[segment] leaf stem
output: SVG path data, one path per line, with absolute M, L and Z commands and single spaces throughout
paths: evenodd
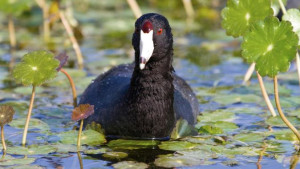
M 29 123 L 30 119 L 33 106 L 35 94 L 35 90 L 36 86 L 34 85 L 33 85 L 31 98 L 28 112 L 26 122 L 24 128 L 23 136 L 22 141 L 22 145 L 25 146 L 26 142 L 27 133 L 29 125 Z
M 244 77 L 243 85 L 244 83 L 245 85 L 247 81 L 248 82 L 252 75 L 255 69 L 255 63 L 252 63 L 249 67 Z
M 75 37 L 72 29 L 68 21 L 67 20 L 63 11 L 59 11 L 59 15 L 62 22 L 68 34 L 69 38 L 73 45 L 72 45 L 77 57 L 78 63 L 79 68 L 82 69 L 83 69 L 83 57 L 81 52 L 80 47 Z
M 44 41 L 47 42 L 49 41 L 50 37 L 50 28 L 49 19 L 48 6 L 45 0 L 36 0 L 37 4 L 39 5 L 42 10 L 43 16 L 43 29 Z
M 59 70 L 66 75 L 65 76 L 68 78 L 71 88 L 72 88 L 73 100 L 73 104 L 74 108 L 77 107 L 77 95 L 75 85 L 70 75 L 63 69 Z
M 77 151 L 78 158 L 80 166 L 80 169 L 84 169 L 83 168 L 82 158 L 81 155 L 79 151 Z
M 137 0 L 127 0 L 127 4 L 128 3 L 136 18 L 139 18 L 142 14 L 141 10 L 139 6 L 136 1 Z
M 3 149 L 4 152 L 6 152 L 6 148 L 7 150 L 6 146 L 4 134 L 4 125 L 1 125 L 1 137 Z
M 274 79 L 274 90 L 275 98 L 276 106 L 278 110 L 280 116 L 283 121 L 293 132 L 297 137 L 300 142 L 300 135 L 296 128 L 291 124 L 285 116 L 283 112 L 282 111 L 280 103 L 278 91 L 278 87 L 277 76 L 275 76 Z
M 192 4 L 191 0 L 182 0 L 185 10 L 187 14 L 188 18 L 193 18 L 195 14 Z
M 275 117 L 276 117 L 276 113 L 272 104 L 270 100 L 266 90 L 264 84 L 263 80 L 259 73 L 256 71 L 257 76 L 261 90 L 263 96 L 268 108 L 271 113 L 272 116 Z
M 281 11 L 282 9 L 283 14 L 286 14 L 287 12 L 285 7 L 282 1 L 283 0 L 278 0 L 278 1 L 280 5 Z
M 83 126 L 83 118 L 80 123 L 80 126 L 78 134 L 77 147 L 78 151 L 79 150 L 81 145 L 80 146 L 81 142 L 80 144 L 81 139 L 81 135 Z
M 13 18 L 10 14 L 8 17 L 8 26 L 9 32 L 10 44 L 11 48 L 15 49 L 14 48 L 16 47 L 16 43 L 15 28 Z

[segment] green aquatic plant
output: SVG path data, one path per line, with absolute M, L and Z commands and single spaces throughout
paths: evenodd
M 67 52 L 63 52 L 61 53 L 55 57 L 56 59 L 60 61 L 59 67 L 56 70 L 61 72 L 68 78 L 70 85 L 72 89 L 73 100 L 73 104 L 74 108 L 77 107 L 77 95 L 75 86 L 74 82 L 72 78 L 67 72 L 67 71 L 62 68 L 67 62 L 69 56 L 65 53 Z
M 33 1 L 29 0 L 16 1 L 10 0 L 1 0 L 0 3 L 0 11 L 6 15 L 8 16 L 8 26 L 10 42 L 11 48 L 15 48 L 16 46 L 15 28 L 14 23 L 14 18 L 22 14 L 24 11 L 29 9 Z
M 227 5 L 222 11 L 222 26 L 226 31 L 227 34 L 234 37 L 244 36 L 248 32 L 252 25 L 258 21 L 260 21 L 269 16 L 273 16 L 273 11 L 271 7 L 271 1 L 259 0 L 228 0 Z M 276 114 L 272 104 L 271 103 L 267 93 L 265 89 L 263 81 L 260 75 L 257 73 L 258 78 L 261 89 L 262 94 L 272 116 L 276 116 Z M 246 74 L 244 80 L 244 84 L 250 77 L 254 70 L 255 66 L 255 62 L 253 60 Z
M 13 71 L 13 75 L 16 80 L 26 86 L 28 85 L 32 85 L 32 94 L 31 96 L 29 108 L 25 125 L 24 130 L 22 141 L 22 145 L 26 145 L 26 140 L 28 128 L 34 101 L 35 93 L 36 86 L 38 86 L 42 84 L 46 81 L 51 79 L 55 77 L 57 74 L 56 68 L 58 67 L 59 63 L 59 61 L 55 59 L 53 54 L 47 51 L 41 50 L 39 51 L 34 51 L 24 55 L 21 62 L 17 65 L 15 67 Z
M 94 113 L 94 105 L 86 104 L 81 104 L 72 111 L 72 120 L 76 121 L 80 121 L 78 120 L 82 121 L 80 122 L 80 126 L 78 134 L 77 143 L 77 148 L 79 149 L 81 145 L 80 144 L 82 128 L 83 128 L 83 120 L 88 117 Z
M 13 116 L 15 112 L 13 108 L 13 107 L 7 105 L 3 105 L 1 106 L 0 107 L 0 119 L 1 133 L 1 137 L 2 141 L 3 151 L 6 152 L 6 145 L 4 135 L 4 125 L 7 124 L 12 121 L 13 117 Z

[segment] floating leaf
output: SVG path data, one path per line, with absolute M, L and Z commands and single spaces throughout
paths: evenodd
M 30 164 L 32 163 L 37 159 L 33 158 L 15 158 L 11 156 L 7 155 L 6 155 L 4 159 L 0 159 L 0 162 L 1 166 L 19 165 Z
M 205 130 L 207 129 L 203 128 L 201 127 L 204 127 L 206 125 L 211 126 L 213 130 L 216 130 L 221 132 L 226 131 L 226 132 L 228 131 L 232 131 L 238 128 L 239 128 L 235 123 L 224 121 L 217 121 L 215 122 L 205 122 L 207 123 L 200 122 L 196 125 L 199 126 L 201 126 L 199 130 L 202 130 L 201 129 L 201 128 Z M 213 134 L 222 134 L 220 133 L 210 133 Z M 198 131 L 201 133 L 204 132 L 205 134 L 205 131 L 201 131 L 203 132 Z
M 119 159 L 117 160 L 125 158 L 129 155 L 127 153 L 123 152 L 107 152 L 103 154 L 103 157 L 111 159 Z
M 96 131 L 92 130 L 86 130 L 82 132 L 81 139 L 81 143 L 84 144 L 93 146 L 94 145 L 98 145 L 102 144 L 106 142 L 105 136 L 102 134 Z M 60 142 L 64 144 L 77 144 L 77 141 L 78 131 L 73 130 L 71 131 L 63 132 L 58 134 L 58 135 L 61 139 Z
M 133 140 L 117 139 L 119 140 L 114 140 L 110 141 L 107 145 L 111 148 L 118 149 L 131 149 L 129 150 L 135 149 L 148 148 L 152 148 L 158 145 L 161 142 L 154 140 Z
M 261 142 L 263 141 L 265 136 L 261 133 L 241 133 L 236 135 L 233 137 L 236 141 L 237 140 L 244 142 Z
M 300 44 L 300 13 L 299 9 L 289 9 L 286 14 L 283 15 L 282 19 L 286 21 L 290 21 L 293 27 L 293 31 L 297 34 L 299 39 L 298 44 L 299 46 Z
M 50 129 L 49 125 L 46 123 L 38 119 L 32 118 L 31 117 L 29 125 L 29 129 L 40 129 L 42 131 L 49 131 Z M 14 120 L 10 123 L 10 126 L 17 128 L 23 129 L 25 124 L 24 123 L 26 120 L 26 118 L 18 118 Z
M 13 117 L 13 116 L 15 112 L 13 108 L 13 107 L 6 105 L 0 105 L 0 125 L 2 126 L 12 121 Z
M 233 36 L 233 37 L 237 37 L 245 34 L 245 33 L 251 25 L 257 21 L 262 20 L 266 17 L 272 15 L 273 13 L 270 2 L 269 0 L 228 0 L 227 3 L 227 7 L 225 7 L 222 11 L 222 16 L 223 20 L 222 23 L 222 27 L 226 30 L 227 34 Z
M 84 154 L 102 154 L 108 151 L 107 150 L 106 148 L 101 148 L 99 149 L 92 149 L 86 150 L 85 149 Z
M 201 122 L 212 122 L 228 120 L 233 120 L 235 118 L 235 114 L 232 112 L 228 111 L 224 109 L 218 109 L 220 110 L 216 110 L 212 112 L 203 112 L 202 115 L 197 116 L 198 123 L 199 121 L 201 126 Z M 195 125 L 197 126 L 199 125 Z M 200 127 L 196 127 L 198 128 Z
M 159 146 L 160 149 L 167 150 L 176 151 L 180 150 L 184 150 L 191 149 L 197 146 L 198 144 L 193 143 L 185 141 L 164 141 L 166 142 L 162 142 Z
M 36 86 L 40 85 L 46 81 L 51 79 L 55 77 L 57 75 L 57 71 L 55 70 L 58 66 L 59 65 L 59 61 L 55 59 L 53 54 L 47 51 L 41 50 L 37 51 L 31 52 L 25 55 L 22 59 L 21 63 L 20 63 L 15 67 L 13 71 L 13 75 L 16 80 L 20 82 L 24 85 L 32 85 Z
M 112 165 L 115 169 L 144 169 L 148 168 L 148 165 L 144 163 L 132 161 L 121 161 L 123 162 L 119 162 Z
M 220 128 L 211 126 L 212 125 L 204 125 L 203 127 L 202 125 L 198 131 L 200 134 L 222 134 L 223 132 L 224 131 Z
M 53 146 L 49 145 L 31 145 L 27 147 L 19 146 L 9 147 L 7 151 L 9 154 L 26 155 L 32 155 L 43 154 L 47 154 L 51 153 L 56 152 L 57 148 Z
M 62 52 L 58 54 L 55 58 L 60 61 L 60 63 L 57 69 L 55 70 L 60 71 L 61 70 L 63 66 L 67 63 L 69 56 L 65 53 L 67 52 Z
M 227 95 L 219 95 L 213 98 L 212 101 L 218 102 L 219 104 L 226 105 L 240 102 L 245 103 L 256 103 L 260 101 L 261 99 L 262 98 L 258 96 L 253 94 L 244 94 L 246 95 L 238 94 L 231 94 Z
M 88 117 L 94 113 L 94 105 L 86 104 L 80 104 L 79 106 L 75 108 L 72 112 L 72 120 L 76 121 L 84 119 Z
M 19 16 L 17 15 L 19 15 L 26 10 L 28 10 L 30 7 L 32 3 L 32 0 L 20 0 L 22 1 L 14 0 L 1 0 L 0 3 L 0 11 L 1 11 L 9 15 Z
M 284 127 L 286 127 L 286 125 L 283 121 L 279 116 L 275 116 L 277 117 L 269 117 L 266 121 L 267 124 L 271 126 Z M 300 122 L 300 119 L 296 117 L 285 117 L 294 125 L 299 126 Z
M 67 144 L 62 144 L 58 143 L 51 146 L 55 147 L 57 149 L 57 153 L 60 153 L 67 154 L 71 152 L 76 152 L 78 151 L 77 147 L 78 149 L 77 145 Z M 86 147 L 85 146 L 81 146 L 80 149 L 81 151 L 85 151 L 86 149 Z
M 290 130 L 286 130 L 288 129 L 284 130 L 280 130 L 272 132 L 272 133 L 275 137 L 277 140 L 285 140 L 292 141 L 296 141 L 298 140 L 295 134 Z
M 256 69 L 261 76 L 265 76 L 274 77 L 279 72 L 284 72 L 288 70 L 291 61 L 295 58 L 297 50 L 298 37 L 292 30 L 292 26 L 289 22 L 285 21 L 280 22 L 277 18 L 273 17 L 269 17 L 262 21 L 257 23 L 252 26 L 251 30 L 244 36 L 244 40 L 242 44 L 243 51 L 242 52 L 243 57 L 250 63 L 255 62 L 256 64 Z
M 215 162 L 202 159 L 196 158 L 197 157 L 183 156 L 179 155 L 177 156 L 163 155 L 156 159 L 155 159 L 154 163 L 155 165 L 160 167 L 171 168 L 187 166 L 191 166 L 206 165 L 211 165 L 215 163 Z

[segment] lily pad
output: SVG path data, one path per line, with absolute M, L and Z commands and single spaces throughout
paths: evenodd
M 220 95 L 213 98 L 212 101 L 214 101 L 218 103 L 223 105 L 227 105 L 240 102 L 245 103 L 257 103 L 261 101 L 262 99 L 262 98 L 256 95 L 252 94 L 247 94 L 243 95 L 237 94 L 229 94 L 227 95 Z
M 104 159 L 105 158 L 112 159 L 119 159 L 117 160 L 125 158 L 129 155 L 127 153 L 123 152 L 107 152 L 103 154 Z
M 154 140 L 133 140 L 117 139 L 119 140 L 114 140 L 110 141 L 107 145 L 111 148 L 118 149 L 135 149 L 148 148 L 152 148 L 158 145 L 161 142 Z
M 7 151 L 10 154 L 27 155 L 32 155 L 43 154 L 47 154 L 51 153 L 56 152 L 57 148 L 53 147 L 55 146 L 47 145 L 31 145 L 27 147 L 19 146 L 9 147 Z
M 235 114 L 232 112 L 228 111 L 224 109 L 220 109 L 212 112 L 202 112 L 202 115 L 199 115 L 197 118 L 198 122 L 211 122 L 222 121 L 227 120 L 225 121 L 233 120 L 235 118 Z
M 38 129 L 42 131 L 49 131 L 50 129 L 49 125 L 41 120 L 40 119 L 32 118 L 31 117 L 29 124 L 29 129 Z M 26 118 L 16 118 L 18 119 L 14 119 L 10 124 L 10 126 L 21 129 L 23 129 L 25 124 Z
M 106 148 L 101 148 L 99 149 L 92 149 L 86 150 L 85 149 L 84 154 L 102 154 L 108 151 L 107 150 Z
M 229 132 L 234 130 L 238 128 L 239 128 L 235 123 L 224 121 L 218 121 L 214 122 L 207 122 L 203 124 L 204 123 L 199 122 L 197 125 L 197 126 L 201 126 L 201 128 L 204 127 L 200 125 L 203 125 L 201 124 L 211 126 L 213 128 L 218 129 L 222 129 L 218 131 L 222 132 L 221 131 Z M 222 134 L 220 133 L 210 133 L 213 134 Z
M 251 25 L 257 21 L 262 20 L 266 17 L 272 15 L 273 13 L 270 2 L 269 0 L 229 0 L 227 1 L 227 5 L 222 11 L 222 16 L 223 20 L 222 22 L 222 26 L 226 31 L 227 34 L 236 37 L 244 35 Z
M 115 169 L 144 169 L 148 168 L 148 165 L 144 163 L 140 162 L 130 161 L 121 161 L 123 162 L 119 162 L 112 165 Z
M 32 92 L 32 88 L 31 88 L 27 86 L 21 86 L 14 89 L 15 94 L 16 93 L 24 95 L 30 95 Z M 45 90 L 44 89 L 40 87 L 36 87 L 35 92 L 37 94 L 41 93 Z
M 156 166 L 168 168 L 182 167 L 186 166 L 190 166 L 207 165 L 211 165 L 215 163 L 216 162 L 201 159 L 197 158 L 192 158 L 189 156 L 172 156 L 166 155 L 164 156 L 160 156 L 159 158 L 155 159 L 154 163 Z
M 76 152 L 78 151 L 77 146 L 78 145 L 66 144 L 61 144 L 59 143 L 51 145 L 57 149 L 57 153 L 67 154 L 71 152 Z M 86 149 L 86 147 L 85 146 L 81 146 L 80 149 L 81 151 L 85 151 Z
M 41 51 L 37 51 L 31 52 L 25 55 L 22 59 L 21 63 L 15 66 L 14 70 L 13 71 L 13 75 L 16 80 L 20 82 L 24 85 L 31 85 L 38 86 L 42 84 L 46 81 L 54 78 L 57 74 L 56 68 L 59 66 L 59 61 L 55 59 L 53 54 L 47 51 L 39 50 Z
M 260 133 L 240 133 L 242 134 L 238 134 L 233 137 L 235 140 L 239 140 L 240 141 L 249 143 L 254 142 L 262 142 L 264 139 L 265 138 L 264 134 Z
M 173 151 L 184 150 L 191 149 L 199 145 L 197 144 L 185 141 L 164 141 L 166 142 L 162 142 L 160 143 L 162 144 L 158 145 L 160 149 Z
M 81 143 L 84 144 L 92 146 L 94 145 L 98 145 L 102 144 L 106 142 L 105 136 L 102 134 L 96 131 L 92 130 L 86 130 L 82 132 L 81 139 Z M 61 139 L 60 142 L 64 144 L 77 144 L 77 141 L 78 131 L 73 130 L 71 131 L 63 132 L 58 134 L 58 135 Z
M 289 9 L 286 14 L 283 15 L 282 19 L 286 21 L 290 21 L 293 27 L 293 31 L 298 35 L 298 38 L 300 39 L 300 12 L 299 9 Z M 300 44 L 300 40 L 299 41 L 298 44 L 299 46 Z
M 5 158 L 0 160 L 1 166 L 19 165 L 30 164 L 32 163 L 37 159 L 33 158 L 15 158 L 11 156 L 6 155 Z
M 267 17 L 265 20 L 254 24 L 251 28 L 251 31 L 247 32 L 244 37 L 244 40 L 242 44 L 242 56 L 250 63 L 256 62 L 256 69 L 261 76 L 268 76 L 272 78 L 280 72 L 284 72 L 288 70 L 291 61 L 295 58 L 297 50 L 298 40 L 298 36 L 293 32 L 293 28 L 290 22 L 284 21 L 280 21 L 275 17 Z
M 224 132 L 221 128 L 212 126 L 210 125 L 204 125 L 203 127 L 202 125 L 198 131 L 200 134 L 222 134 Z
M 281 130 L 275 131 L 272 133 L 275 137 L 277 140 L 285 140 L 292 141 L 296 141 L 298 140 L 295 134 L 290 130 L 286 129 L 287 130 Z
M 271 126 L 284 127 L 286 127 L 286 125 L 279 116 L 275 116 L 277 117 L 269 117 L 266 121 L 267 124 Z M 287 117 L 287 118 L 292 124 L 296 126 L 300 126 L 300 119 L 299 119 L 296 117 Z

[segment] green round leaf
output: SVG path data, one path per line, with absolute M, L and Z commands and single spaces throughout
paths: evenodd
M 148 165 L 144 163 L 132 161 L 123 161 L 112 165 L 115 169 L 144 169 L 148 168 Z
M 112 159 L 122 159 L 127 157 L 129 155 L 127 153 L 123 152 L 107 152 L 103 154 L 104 159 L 105 158 Z
M 8 15 L 12 15 L 17 16 L 19 15 L 26 10 L 28 10 L 32 4 L 33 3 L 32 0 L 1 0 L 0 3 L 0 11 L 1 11 Z
M 47 154 L 52 153 L 57 151 L 56 147 L 49 145 L 31 145 L 28 147 L 19 146 L 9 147 L 7 152 L 10 154 L 27 155 L 45 154 Z
M 273 13 L 270 2 L 269 0 L 228 0 L 227 3 L 227 7 L 225 7 L 222 11 L 222 16 L 223 20 L 222 23 L 222 27 L 226 30 L 227 34 L 236 37 L 244 35 L 245 33 L 251 25 L 257 21 L 262 20 L 266 17 L 272 15 Z
M 300 39 L 300 13 L 299 9 L 289 9 L 286 14 L 283 15 L 282 19 L 286 21 L 290 21 L 293 27 L 293 31 L 298 35 L 299 39 Z M 300 40 L 298 41 L 298 45 L 300 45 Z
M 24 85 L 32 85 L 36 86 L 40 85 L 46 81 L 51 79 L 55 77 L 57 74 L 56 68 L 59 66 L 59 61 L 55 59 L 53 54 L 47 51 L 41 50 L 37 51 L 31 52 L 27 54 L 22 58 L 22 62 L 17 65 L 16 66 L 13 71 L 13 75 L 16 80 L 20 82 Z
M 82 132 L 81 137 L 81 142 L 82 144 L 91 145 L 99 145 L 106 142 L 105 136 L 102 134 L 96 131 L 92 130 L 86 130 Z M 63 132 L 58 134 L 58 135 L 61 139 L 60 141 L 64 144 L 77 144 L 77 141 L 78 131 L 72 130 L 71 131 Z
M 153 148 L 153 147 L 158 145 L 159 143 L 159 141 L 153 140 L 133 140 L 117 139 L 119 140 L 114 140 L 110 141 L 107 145 L 111 148 L 118 149 L 134 149 L 149 148 Z
M 30 164 L 34 162 L 37 159 L 33 158 L 15 158 L 11 156 L 7 155 L 4 159 L 0 159 L 0 165 L 3 166 L 18 165 Z
M 162 142 L 159 146 L 160 149 L 167 150 L 176 151 L 180 150 L 184 150 L 191 149 L 197 146 L 197 144 L 185 141 L 164 141 L 166 142 Z
M 33 118 L 31 118 L 29 124 L 29 129 L 40 129 L 42 131 L 49 131 L 50 129 L 49 125 L 41 120 Z M 18 119 L 14 119 L 10 124 L 10 126 L 21 129 L 23 129 L 25 124 L 26 118 L 16 118 Z
M 200 134 L 222 134 L 224 131 L 223 132 L 222 128 L 216 127 L 209 125 L 205 125 L 201 127 L 200 128 L 198 131 Z
M 288 70 L 290 63 L 296 55 L 298 40 L 298 36 L 292 31 L 292 26 L 289 22 L 285 21 L 280 22 L 277 18 L 273 17 L 269 17 L 262 21 L 257 23 L 252 26 L 251 31 L 245 34 L 243 43 L 242 44 L 243 51 L 242 52 L 243 57 L 250 63 L 255 62 L 256 64 L 256 69 L 260 74 L 261 76 L 265 76 L 274 77 L 279 72 L 284 72 Z

